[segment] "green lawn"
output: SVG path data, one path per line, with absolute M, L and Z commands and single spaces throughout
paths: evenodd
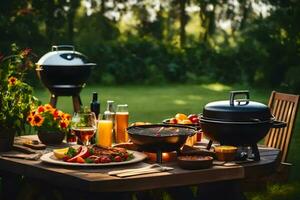
M 235 88 L 218 84 L 213 84 L 209 85 L 186 85 L 152 86 L 118 86 L 112 87 L 96 86 L 92 86 L 84 88 L 81 93 L 81 96 L 84 106 L 89 106 L 92 96 L 92 92 L 99 92 L 101 103 L 101 113 L 106 109 L 106 100 L 114 100 L 118 104 L 122 104 L 126 103 L 129 105 L 130 117 L 130 122 L 139 121 L 159 122 L 163 119 L 173 116 L 178 112 L 187 113 L 201 113 L 204 105 L 209 102 L 219 100 L 228 99 L 230 90 L 235 89 L 243 89 L 241 88 Z M 58 108 L 68 112 L 73 112 L 70 97 L 60 97 L 58 101 Z M 266 102 L 271 91 L 270 90 L 261 92 L 255 90 L 251 90 L 251 97 L 253 100 Z M 36 91 L 36 96 L 44 103 L 49 102 L 49 92 L 45 90 L 41 91 Z
M 127 103 L 129 106 L 130 118 L 130 122 L 141 121 L 156 122 L 160 122 L 164 119 L 173 116 L 179 112 L 188 114 L 189 113 L 201 113 L 204 105 L 209 102 L 214 101 L 228 99 L 230 90 L 246 89 L 240 86 L 227 86 L 220 84 L 211 84 L 209 85 L 177 85 L 155 86 L 88 86 L 82 90 L 81 94 L 82 100 L 84 105 L 88 106 L 92 96 L 92 92 L 99 92 L 101 103 L 101 113 L 106 109 L 106 100 L 113 100 L 118 104 L 122 104 Z M 300 180 L 300 155 L 299 157 L 300 148 L 296 145 L 300 143 L 300 137 L 299 133 L 300 127 L 300 120 L 298 116 L 297 123 L 290 150 L 289 161 L 294 164 L 291 179 L 295 181 Z M 264 88 L 260 88 L 258 89 L 250 89 L 250 96 L 251 100 L 267 103 L 272 89 Z M 58 108 L 68 112 L 72 113 L 72 102 L 70 97 L 61 97 L 58 101 Z M 35 92 L 36 96 L 44 103 L 49 102 L 49 92 L 45 90 Z

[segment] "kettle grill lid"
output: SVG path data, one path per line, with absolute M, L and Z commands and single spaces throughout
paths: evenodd
M 59 45 L 57 46 L 52 46 L 52 51 L 49 52 L 42 56 L 36 64 L 38 65 L 36 66 L 74 66 L 91 65 L 91 64 L 95 65 L 94 63 L 90 63 L 86 56 L 76 51 L 75 50 L 74 46 L 70 45 Z
M 203 110 L 203 118 L 218 121 L 247 122 L 252 121 L 250 122 L 257 121 L 266 121 L 272 119 L 273 117 L 271 114 L 269 107 L 264 104 L 254 101 L 250 101 L 249 91 L 231 91 L 230 94 L 230 100 L 221 101 L 217 101 L 206 104 Z M 244 95 L 247 97 L 243 99 L 235 99 L 239 95 Z

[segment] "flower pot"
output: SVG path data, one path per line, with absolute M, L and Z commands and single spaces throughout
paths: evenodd
M 14 142 L 15 132 L 15 130 L 13 129 L 11 129 L 0 127 L 0 152 L 4 152 L 9 151 L 11 150 Z
M 38 135 L 37 133 L 39 139 L 43 144 L 48 145 L 52 145 L 61 144 L 63 140 L 65 137 L 65 133 L 58 131 L 38 131 Z

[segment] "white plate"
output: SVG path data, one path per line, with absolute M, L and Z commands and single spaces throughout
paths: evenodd
M 127 150 L 128 153 L 132 153 L 134 157 L 133 159 L 126 161 L 119 162 L 101 163 L 77 163 L 65 162 L 56 158 L 53 153 L 54 152 L 50 152 L 46 154 L 45 154 L 40 158 L 43 162 L 60 165 L 71 166 L 107 166 L 122 165 L 139 162 L 143 160 L 147 157 L 145 154 L 140 152 Z

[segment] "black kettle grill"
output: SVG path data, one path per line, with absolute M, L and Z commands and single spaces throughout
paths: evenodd
M 266 136 L 270 128 L 282 128 L 286 126 L 286 122 L 276 121 L 268 106 L 258 102 L 250 101 L 249 91 L 232 91 L 230 94 L 230 99 L 226 101 L 219 101 L 208 103 L 203 109 L 203 113 L 201 116 L 200 122 L 203 133 L 211 140 L 208 147 L 209 149 L 213 141 L 216 141 L 223 145 L 229 145 L 245 147 L 250 146 L 254 155 L 254 160 L 260 160 L 260 156 L 258 150 L 257 143 Z M 237 96 L 243 96 L 244 98 L 238 100 Z
M 80 96 L 80 92 L 84 87 L 86 82 L 90 75 L 92 67 L 97 65 L 89 62 L 86 56 L 76 51 L 73 45 L 60 45 L 58 46 L 52 46 L 52 51 L 47 53 L 39 59 L 39 60 L 36 64 L 36 69 L 38 76 L 42 82 L 49 90 L 51 94 L 50 103 L 53 107 L 56 107 L 58 96 L 72 96 L 73 101 L 73 105 L 74 111 L 79 111 L 82 104 Z

